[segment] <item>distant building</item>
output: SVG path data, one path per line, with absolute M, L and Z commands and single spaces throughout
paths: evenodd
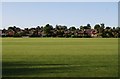
M 8 30 L 7 33 L 8 36 L 12 36 L 16 33 L 12 30 Z

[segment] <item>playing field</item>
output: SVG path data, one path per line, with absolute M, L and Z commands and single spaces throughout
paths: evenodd
M 2 41 L 3 41 L 2 44 L 3 54 L 2 52 L 3 60 L 3 77 L 114 77 L 118 76 L 118 39 L 114 38 L 3 38 Z

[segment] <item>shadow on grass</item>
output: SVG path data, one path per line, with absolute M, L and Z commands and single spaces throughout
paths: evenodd
M 37 64 L 39 63 L 33 64 L 28 63 L 24 64 L 26 63 L 16 62 L 3 62 L 2 66 L 3 64 L 3 70 L 2 71 L 3 77 L 6 76 L 16 76 L 29 75 L 38 74 L 53 73 L 61 73 L 70 69 L 74 67 L 71 67 L 67 64 Z
M 96 76 L 102 76 L 100 77 L 104 76 L 102 77 L 106 76 L 104 77 L 109 76 L 117 76 L 117 70 L 113 68 L 117 67 L 113 65 L 107 65 L 103 64 L 101 65 L 97 64 L 99 65 L 93 64 L 95 65 L 90 65 L 82 64 L 84 65 L 74 64 L 61 64 L 58 62 L 54 63 L 50 63 L 34 62 L 24 62 L 20 61 L 22 62 L 4 62 L 2 63 L 3 67 L 2 73 L 3 77 L 23 77 L 38 76 L 42 77 L 47 75 L 48 76 L 61 76 L 59 75 L 65 76 L 63 75 L 68 76 L 91 76 L 89 75 Z

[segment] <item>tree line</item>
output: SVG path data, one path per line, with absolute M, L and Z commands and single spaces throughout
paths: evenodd
M 90 24 L 88 24 L 85 26 L 81 26 L 78 28 L 77 28 L 74 26 L 72 26 L 68 28 L 67 26 L 63 25 L 56 25 L 55 28 L 51 25 L 49 24 L 44 25 L 46 26 L 38 26 L 34 28 L 26 28 L 22 29 L 18 27 L 15 26 L 9 27 L 6 29 L 2 29 L 2 33 L 1 36 L 4 37 L 63 37 L 70 38 L 68 37 L 77 38 L 90 38 L 94 37 L 109 38 L 119 38 L 120 36 L 120 27 L 113 27 L 113 28 L 109 26 L 106 27 L 104 23 L 100 24 L 97 24 L 92 28 Z

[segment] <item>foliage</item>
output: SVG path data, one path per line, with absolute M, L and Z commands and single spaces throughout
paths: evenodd
M 119 38 L 120 36 L 120 27 L 116 27 L 115 29 L 115 27 L 111 28 L 110 26 L 105 27 L 105 24 L 103 23 L 99 24 L 96 24 L 94 27 L 94 29 L 90 28 L 93 27 L 89 24 L 88 24 L 85 26 L 80 26 L 80 28 L 76 28 L 75 26 L 70 26 L 72 27 L 67 28 L 67 26 L 63 25 L 64 26 L 60 25 L 56 25 L 55 29 L 52 25 L 48 24 L 47 24 L 43 27 L 44 26 L 40 26 L 42 27 L 38 26 L 35 28 L 27 28 L 21 29 L 15 26 L 11 27 L 8 27 L 7 31 L 6 29 L 3 29 L 2 32 L 2 37 L 20 37 L 24 36 L 35 37 L 67 37 L 86 38 L 97 37 L 110 38 Z

